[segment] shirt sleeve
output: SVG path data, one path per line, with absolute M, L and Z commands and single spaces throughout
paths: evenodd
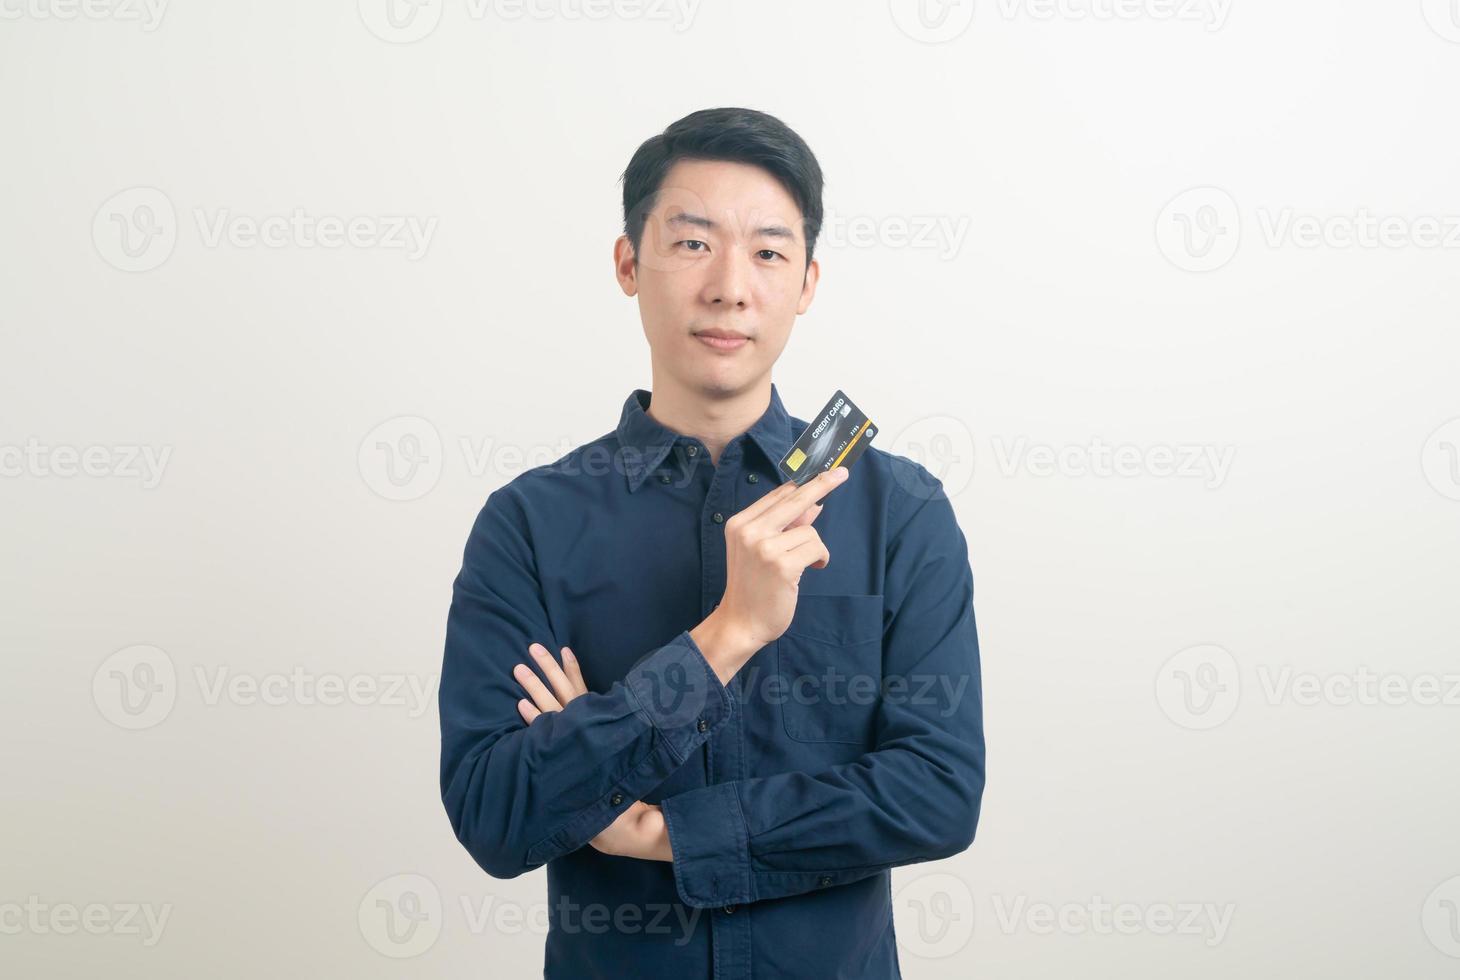
M 897 493 L 884 582 L 884 600 L 891 613 L 883 635 L 884 686 L 876 718 L 876 747 L 854 761 L 817 772 L 796 771 L 714 784 L 662 800 L 670 840 L 677 891 L 691 907 L 714 907 L 788 896 L 861 879 L 893 867 L 948 857 L 967 848 L 974 838 L 986 776 L 979 655 L 972 601 L 973 581 L 965 540 L 940 482 L 919 467 L 920 486 Z
M 524 693 L 511 673 L 516 663 L 530 663 L 529 644 L 539 641 L 557 656 L 558 649 L 541 591 L 526 512 L 509 485 L 490 494 L 470 533 L 448 616 L 439 698 L 442 746 L 440 779 L 443 802 L 457 837 L 480 866 L 493 877 L 512 878 L 587 843 L 633 803 L 661 783 L 730 716 L 734 701 L 686 630 L 647 654 L 605 692 L 590 692 L 525 724 L 516 708 Z

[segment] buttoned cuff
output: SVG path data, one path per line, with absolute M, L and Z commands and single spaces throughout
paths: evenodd
M 748 830 L 735 784 L 727 782 L 689 791 L 663 800 L 661 806 L 670 840 L 674 875 L 678 894 L 686 906 L 704 909 L 753 901 L 748 842 Z
M 528 850 L 528 864 L 544 863 L 583 846 L 652 788 L 658 785 L 731 716 L 734 699 L 715 674 L 687 630 L 643 658 L 628 672 L 623 681 L 631 711 L 646 720 L 654 732 L 654 743 L 630 772 L 596 801 Z
M 669 750 L 676 764 L 680 763 L 728 719 L 732 710 L 733 698 L 708 663 L 687 629 L 634 666 L 625 676 L 624 683 L 642 713 L 652 725 Z

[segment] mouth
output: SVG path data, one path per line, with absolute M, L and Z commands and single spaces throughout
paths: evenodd
M 737 350 L 749 342 L 749 338 L 737 332 L 715 328 L 695 332 L 694 336 L 703 343 L 715 350 L 728 351 Z

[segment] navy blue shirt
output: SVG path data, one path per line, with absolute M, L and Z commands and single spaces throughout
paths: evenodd
M 524 472 L 489 495 L 470 533 L 449 611 L 440 694 L 442 796 L 457 837 L 486 873 L 506 879 L 547 864 L 549 919 L 545 964 L 547 978 L 898 978 L 889 868 L 953 856 L 973 840 L 985 778 L 979 658 L 966 542 L 940 482 L 915 461 L 869 446 L 844 484 L 828 494 L 815 524 L 832 557 L 827 567 L 803 572 L 794 618 L 782 637 L 760 649 L 727 686 L 721 684 L 688 632 L 714 610 L 726 587 L 725 520 L 781 483 L 776 465 L 808 423 L 787 414 L 774 384 L 766 412 L 712 463 L 706 446 L 649 418 L 650 391 L 633 391 L 615 429 L 554 462 Z M 590 692 L 526 725 L 516 710 L 524 691 L 511 674 L 533 642 L 574 650 Z M 673 863 L 605 855 L 587 843 L 637 799 L 664 808 Z

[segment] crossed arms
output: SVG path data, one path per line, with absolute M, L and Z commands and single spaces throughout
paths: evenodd
M 755 593 L 752 581 L 769 590 L 788 582 L 794 612 L 796 563 L 825 564 L 824 546 L 808 530 L 820 508 L 783 486 L 727 522 L 727 590 L 715 614 L 650 651 L 605 692 L 588 691 L 571 650 L 558 663 L 542 642 L 553 635 L 541 594 L 524 502 L 510 485 L 491 494 L 471 531 L 449 614 L 441 693 L 443 801 L 458 838 L 484 870 L 496 877 L 514 877 L 585 845 L 623 856 L 672 862 L 680 898 L 692 907 L 711 907 L 785 896 L 866 878 L 890 867 L 945 857 L 967 848 L 975 833 L 984 783 L 984 750 L 978 650 L 966 543 L 944 494 L 896 494 L 890 508 L 885 576 L 884 673 L 967 679 L 926 700 L 884 699 L 877 704 L 875 748 L 853 761 L 814 772 L 793 772 L 718 783 L 665 798 L 657 808 L 641 802 L 740 709 L 726 684 L 757 649 L 776 637 L 790 619 L 777 598 Z

